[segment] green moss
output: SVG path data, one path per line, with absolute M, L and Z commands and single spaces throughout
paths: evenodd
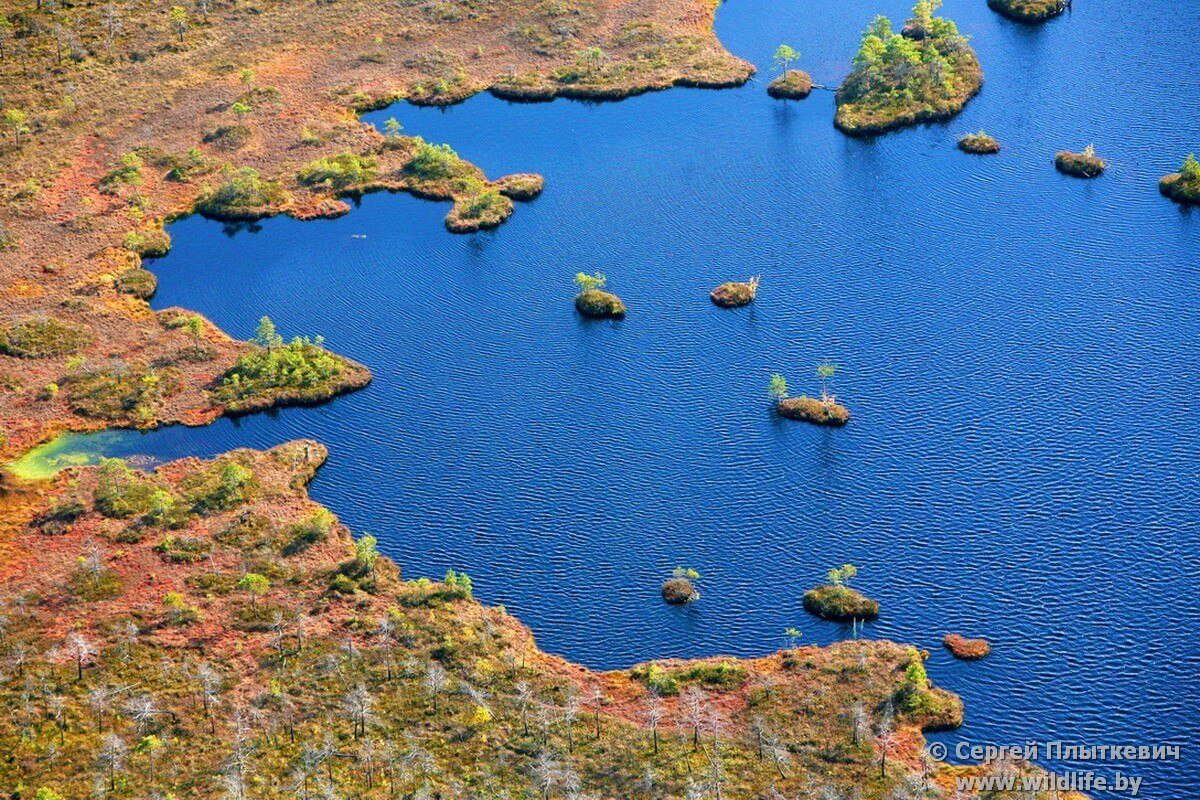
M 803 597 L 804 608 L 811 613 L 824 619 L 837 621 L 864 620 L 876 619 L 879 612 L 879 604 L 850 587 L 827 584 L 808 591 Z
M 47 316 L 40 316 L 19 321 L 0 332 L 0 350 L 6 354 L 23 358 L 42 358 L 57 357 L 74 354 L 86 348 L 91 342 L 91 334 L 85 327 Z
M 177 536 L 172 534 L 167 536 L 154 547 L 155 551 L 161 554 L 165 560 L 175 563 L 194 563 L 206 557 L 212 550 L 210 542 L 204 538 L 187 536 Z
M 72 594 L 82 600 L 89 602 L 110 600 L 120 596 L 123 586 L 120 578 L 114 571 L 103 569 L 97 571 L 81 567 L 72 574 L 69 583 L 69 588 Z
M 982 86 L 982 72 L 975 54 L 952 21 L 933 15 L 940 3 L 935 0 L 920 0 L 913 9 L 913 15 L 900 34 L 894 33 L 887 17 L 878 16 L 864 34 L 860 49 L 854 60 L 854 69 L 838 89 L 835 123 L 842 131 L 856 135 L 876 134 L 908 125 L 947 119 L 955 115 Z

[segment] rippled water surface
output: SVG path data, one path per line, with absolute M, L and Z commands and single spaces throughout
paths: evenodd
M 195 218 L 176 224 L 154 305 L 194 307 L 239 337 L 269 313 L 285 333 L 316 333 L 375 372 L 370 388 L 325 406 L 152 434 L 108 434 L 105 450 L 169 458 L 316 436 L 333 450 L 312 491 L 354 529 L 372 531 L 412 576 L 466 567 L 485 602 L 502 603 L 532 626 L 545 648 L 599 668 L 655 657 L 762 653 L 780 646 L 783 629 L 797 625 L 808 642 L 828 642 L 849 632 L 806 616 L 799 598 L 832 564 L 859 564 L 861 589 L 882 601 L 883 617 L 867 633 L 932 648 L 931 675 L 967 700 L 968 724 L 946 741 L 1184 742 L 1198 724 L 1200 537 L 1198 526 L 1200 327 L 1200 217 L 1158 197 L 1154 181 L 1200 143 L 1200 59 L 1187 3 L 1078 0 L 1074 13 L 1037 29 L 1014 25 L 988 11 L 984 0 L 948 0 L 945 11 L 973 38 L 988 77 L 984 91 L 954 123 L 859 142 L 834 131 L 831 91 L 794 104 L 769 100 L 762 80 L 730 91 L 675 90 L 611 104 L 510 105 L 483 95 L 448 111 L 395 107 L 370 119 L 399 118 L 409 132 L 449 143 L 492 174 L 542 172 L 548 189 L 496 232 L 463 237 L 443 231 L 444 205 L 379 194 L 335 222 L 268 221 L 252 234 Z M 780 40 L 795 45 L 818 83 L 837 84 L 864 26 L 877 11 L 903 19 L 905 3 L 732 0 L 718 12 L 717 31 L 726 47 L 766 69 Z M 833 387 L 855 418 L 835 432 L 773 419 L 764 390 L 771 371 L 785 372 L 795 389 L 814 391 L 813 367 L 824 358 L 842 365 Z M 572 273 L 602 269 L 631 310 L 623 323 L 583 323 L 572 309 Z M 1195 751 L 1179 762 L 1123 766 L 1146 779 L 1143 797 L 1192 798 L 1200 773 Z M 1058 176 L 1051 164 L 1055 150 L 1094 142 L 1111 171 L 1092 183 Z M 659 581 L 680 563 L 703 572 L 702 602 L 681 611 L 658 600 Z M 763 274 L 755 306 L 731 313 L 713 308 L 706 294 L 716 283 Z M 995 652 L 978 664 L 957 664 L 937 646 L 945 631 L 987 635 Z M 957 134 L 983 127 L 1004 142 L 1002 155 L 982 160 L 955 151 Z

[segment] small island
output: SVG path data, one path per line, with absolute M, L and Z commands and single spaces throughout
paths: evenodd
M 1043 21 L 1062 14 L 1070 5 L 1070 0 L 988 0 L 989 8 L 1012 20 L 1025 23 L 1034 23 Z
M 810 94 L 813 87 L 811 76 L 803 70 L 789 68 L 789 64 L 800 59 L 801 54 L 789 45 L 781 44 L 773 55 L 773 60 L 781 71 L 780 75 L 768 85 L 767 92 L 771 97 L 779 99 L 804 99 Z
M 699 598 L 700 594 L 693 584 L 701 578 L 697 570 L 689 568 L 677 567 L 673 572 L 671 577 L 662 584 L 661 591 L 663 600 L 672 605 L 687 605 Z
M 943 638 L 943 646 L 955 657 L 961 660 L 979 660 L 990 654 L 990 646 L 986 640 L 981 638 L 968 638 L 958 634 L 949 634 Z
M 1194 154 L 1189 154 L 1182 165 L 1179 172 L 1166 175 L 1159 182 L 1159 190 L 1165 197 L 1182 204 L 1200 204 L 1200 163 Z
M 959 138 L 958 143 L 959 149 L 969 154 L 984 155 L 997 154 L 1001 149 L 999 141 L 982 130 L 977 132 L 966 134 Z
M 1106 162 L 1095 154 L 1094 146 L 1090 144 L 1081 152 L 1077 153 L 1066 151 L 1061 151 L 1056 155 L 1055 166 L 1061 172 L 1070 176 L 1088 179 L 1099 177 L 1107 167 Z
M 821 395 L 819 399 L 806 396 L 791 397 L 786 379 L 779 373 L 772 375 L 769 386 L 769 394 L 774 401 L 776 413 L 787 419 L 802 421 L 824 426 L 841 427 L 848 423 L 850 416 L 848 409 L 836 402 L 836 398 L 827 392 L 826 382 L 835 375 L 838 369 L 836 365 L 826 362 L 818 365 L 816 373 L 821 382 Z
M 583 272 L 575 274 L 574 283 L 580 290 L 575 299 L 575 307 L 582 316 L 599 319 L 608 318 L 620 319 L 626 315 L 626 306 L 616 295 L 603 290 L 606 285 L 606 276 L 599 272 L 589 275 Z
M 873 620 L 878 617 L 879 604 L 851 588 L 848 584 L 858 573 L 858 569 L 852 564 L 846 564 L 839 568 L 831 569 L 827 574 L 827 583 L 806 592 L 803 597 L 803 604 L 806 611 L 823 619 L 835 621 Z
M 717 306 L 728 309 L 743 307 L 749 304 L 755 299 L 761 276 L 755 276 L 744 282 L 728 282 L 720 285 L 710 292 L 710 299 Z
M 887 17 L 877 16 L 865 32 L 859 50 L 853 61 L 853 70 L 838 89 L 835 125 L 845 133 L 858 136 L 872 135 L 920 123 L 942 121 L 955 116 L 982 87 L 983 73 L 975 53 L 952 21 L 935 15 L 941 0 L 919 0 L 901 33 L 894 33 Z

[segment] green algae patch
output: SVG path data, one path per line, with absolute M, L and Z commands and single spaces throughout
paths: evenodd
M 1060 151 L 1055 157 L 1055 166 L 1061 172 L 1070 176 L 1088 179 L 1099 177 L 1107 168 L 1106 161 L 1095 154 L 1094 146 L 1088 145 L 1082 152 Z
M 982 130 L 975 133 L 966 134 L 959 138 L 957 145 L 959 149 L 966 153 L 978 155 L 987 155 L 999 153 L 1001 147 L 999 141 Z
M 1028 23 L 1037 23 L 1057 16 L 1065 12 L 1069 5 L 1068 0 L 988 0 L 988 7 L 1006 17 L 1019 22 Z
M 99 464 L 106 450 L 106 445 L 112 443 L 119 434 L 114 431 L 92 434 L 65 434 L 32 449 L 16 460 L 7 465 L 7 470 L 17 477 L 26 480 L 43 480 L 51 478 L 65 469 Z
M 870 620 L 877 618 L 879 613 L 879 603 L 866 597 L 856 590 L 844 585 L 826 584 L 807 591 L 802 598 L 805 610 L 823 619 L 835 621 Z
M 1200 163 L 1193 154 L 1189 154 L 1185 160 L 1179 172 L 1166 175 L 1159 182 L 1160 192 L 1166 197 L 1181 204 L 1200 204 Z
M 797 69 L 789 69 L 769 84 L 766 91 L 771 97 L 779 99 L 803 99 L 809 96 L 813 87 L 811 76 L 805 71 Z
M 921 123 L 943 121 L 954 117 L 982 87 L 983 73 L 975 53 L 952 21 L 934 15 L 941 0 L 922 0 L 914 6 L 913 15 L 900 33 L 894 33 L 887 17 L 877 16 L 865 32 L 859 50 L 853 61 L 853 70 L 838 89 L 835 125 L 849 135 L 872 135 Z

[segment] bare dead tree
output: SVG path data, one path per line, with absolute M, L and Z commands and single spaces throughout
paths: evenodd
M 659 727 L 664 715 L 663 705 L 661 699 L 656 695 L 650 695 L 647 699 L 647 705 L 645 710 L 647 722 L 650 728 L 654 755 L 657 756 L 659 752 Z
M 434 713 L 438 714 L 438 697 L 447 687 L 449 681 L 449 677 L 446 671 L 438 661 L 430 661 L 425 678 L 424 683 L 425 687 L 432 697 L 433 709 Z

